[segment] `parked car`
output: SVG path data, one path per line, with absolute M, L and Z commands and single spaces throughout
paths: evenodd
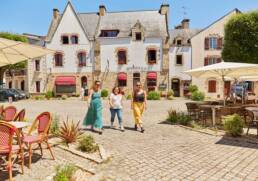
M 8 100 L 9 97 L 12 97 L 12 100 L 15 101 L 19 100 L 20 98 L 19 97 L 20 95 L 19 94 L 12 91 L 8 89 L 0 89 L 0 99 L 1 101 Z
M 23 91 L 19 89 L 8 89 L 14 93 L 19 95 L 19 99 L 24 99 L 28 98 L 28 95 Z

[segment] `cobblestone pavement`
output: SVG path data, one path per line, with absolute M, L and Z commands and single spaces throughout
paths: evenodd
M 213 136 L 188 130 L 178 126 L 167 125 L 162 123 L 165 119 L 167 110 L 171 107 L 183 111 L 186 109 L 184 105 L 185 100 L 176 100 L 172 101 L 165 101 L 149 102 L 147 111 L 144 115 L 144 125 L 147 131 L 143 134 L 132 130 L 133 124 L 129 101 L 125 103 L 124 116 L 124 120 L 127 130 L 123 133 L 118 130 L 105 128 L 103 135 L 91 133 L 95 138 L 97 142 L 102 144 L 113 156 L 109 162 L 96 166 L 86 162 L 82 163 L 87 168 L 94 167 L 99 175 L 108 180 L 193 180 L 258 180 L 258 145 L 246 142 L 237 141 L 219 136 Z M 42 101 L 38 102 L 32 101 L 27 101 L 15 103 L 17 107 L 21 108 L 25 107 L 28 111 L 28 118 L 32 118 L 39 112 L 48 110 L 61 115 L 65 118 L 68 114 L 71 119 L 77 120 L 82 119 L 86 111 L 86 103 L 73 100 L 71 101 Z M 56 161 L 45 159 L 37 162 L 33 164 L 33 170 L 30 171 L 26 169 L 24 176 L 18 176 L 19 180 L 24 180 L 31 178 L 30 180 L 40 180 L 54 171 L 54 166 L 64 162 L 72 162 L 76 161 L 80 162 L 79 158 L 74 157 L 55 149 Z M 104 118 L 104 124 L 108 127 L 110 114 L 108 110 L 107 101 L 105 101 Z

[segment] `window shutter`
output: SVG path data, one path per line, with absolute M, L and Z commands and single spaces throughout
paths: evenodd
M 205 45 L 205 50 L 209 50 L 209 38 L 205 38 L 205 39 L 204 45 L 205 43 L 204 47 Z
M 216 93 L 216 80 L 210 80 L 208 83 L 208 92 L 211 93 Z
M 217 49 L 220 49 L 218 50 L 222 49 L 222 43 L 223 39 L 221 37 L 217 39 Z
M 205 57 L 204 62 L 204 66 L 207 66 L 208 64 L 208 57 Z
M 221 58 L 217 58 L 216 63 L 220 63 L 222 61 Z

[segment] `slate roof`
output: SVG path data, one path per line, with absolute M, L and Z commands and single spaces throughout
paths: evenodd
M 170 35 L 170 43 L 171 45 L 176 37 L 180 37 L 187 41 L 188 40 L 196 34 L 200 32 L 202 30 L 200 29 L 173 29 L 169 31 Z
M 104 16 L 99 16 L 98 12 L 90 13 L 76 13 L 73 8 L 71 3 L 68 2 L 67 6 L 70 4 L 77 17 L 85 32 L 87 36 L 90 40 L 94 40 L 95 37 L 99 35 L 101 30 L 119 30 L 119 33 L 117 37 L 131 37 L 131 31 L 132 27 L 136 24 L 138 20 L 144 28 L 144 37 L 168 37 L 167 25 L 166 20 L 166 16 L 159 13 L 159 10 L 139 11 L 135 11 L 113 12 L 106 12 Z M 52 19 L 46 38 L 47 42 L 51 40 L 62 18 L 62 14 L 61 13 L 57 19 Z
M 131 36 L 131 31 L 132 27 L 137 23 L 138 19 L 144 29 L 144 36 L 147 37 L 164 37 L 168 36 L 166 24 L 166 19 L 165 15 L 161 15 L 158 10 L 154 10 L 150 11 L 136 11 L 114 12 L 106 12 L 105 16 L 101 17 L 100 19 L 100 23 L 98 33 L 99 36 L 100 30 L 110 30 L 115 29 L 119 30 L 119 33 L 117 37 L 127 37 Z

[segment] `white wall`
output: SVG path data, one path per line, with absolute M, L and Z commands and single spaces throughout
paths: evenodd
M 189 46 L 185 46 L 181 47 L 170 47 L 169 54 L 169 76 L 170 80 L 173 78 L 178 78 L 181 80 L 191 80 L 191 77 L 183 72 L 191 69 L 191 47 Z M 176 55 L 182 55 L 183 57 L 183 64 L 181 65 L 177 65 L 176 62 Z M 182 50 L 184 51 L 180 51 L 180 50 L 184 49 Z M 179 51 L 177 51 L 178 49 Z
M 51 42 L 46 44 L 46 47 L 52 49 L 63 52 L 64 53 L 63 62 L 63 67 L 55 67 L 54 60 L 54 56 L 52 55 L 48 55 L 47 57 L 47 61 L 48 73 L 51 70 L 52 73 L 73 73 L 88 72 L 92 72 L 92 62 L 94 56 L 94 52 L 91 43 L 87 38 L 74 13 L 70 5 L 68 5 L 66 10 L 65 11 L 57 29 L 55 33 Z M 78 34 L 79 38 L 79 43 L 76 45 L 72 44 L 64 45 L 61 42 L 61 36 L 64 34 Z M 78 63 L 77 52 L 81 50 L 86 51 L 87 53 L 87 66 L 82 68 L 78 67 Z M 69 42 L 70 44 L 70 40 L 69 38 Z
M 136 71 L 138 66 L 139 68 L 140 66 L 139 71 L 156 71 L 158 72 L 161 71 L 162 61 L 162 39 L 160 38 L 145 38 L 144 42 L 140 41 L 132 41 L 131 38 L 118 38 L 114 39 L 110 38 L 100 38 L 100 44 L 101 58 L 101 71 L 104 72 L 106 67 L 107 67 L 107 60 L 109 60 L 109 72 L 125 72 Z M 157 63 L 153 65 L 149 65 L 146 60 L 147 52 L 147 48 L 150 47 L 156 47 L 157 49 Z M 126 65 L 119 65 L 117 62 L 117 57 L 116 50 L 119 48 L 123 48 L 127 49 L 127 59 L 128 61 Z M 135 67 L 133 71 L 132 69 L 133 65 Z

